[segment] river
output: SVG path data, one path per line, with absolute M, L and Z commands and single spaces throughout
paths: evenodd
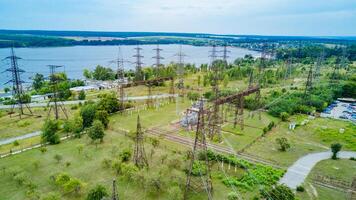
M 21 74 L 21 78 L 26 82 L 31 82 L 31 77 L 36 73 L 40 73 L 47 76 L 49 73 L 49 69 L 46 65 L 58 65 L 65 66 L 57 71 L 65 71 L 69 78 L 82 78 L 83 69 L 94 69 L 96 65 L 101 65 L 115 69 L 117 64 L 109 62 L 117 59 L 118 51 L 118 46 L 73 46 L 71 47 L 54 47 L 32 48 L 15 48 L 15 55 L 23 59 L 18 60 L 18 64 L 20 68 L 27 71 Z M 182 45 L 182 50 L 186 56 L 185 59 L 185 63 L 190 63 L 195 64 L 198 66 L 203 63 L 209 63 L 211 59 L 209 56 L 212 47 L 198 46 Z M 161 61 L 164 65 L 171 62 L 175 62 L 179 59 L 175 55 L 178 53 L 180 45 L 160 45 L 161 50 L 161 56 L 165 58 Z M 134 63 L 135 46 L 129 45 L 120 45 L 123 59 L 129 62 L 125 62 L 125 69 L 134 69 Z M 155 56 L 155 51 L 156 45 L 142 45 L 143 65 L 146 66 L 150 66 L 156 61 L 151 57 Z M 250 54 L 254 56 L 259 56 L 258 52 L 252 51 L 245 49 L 232 47 L 227 49 L 230 51 L 228 61 L 232 63 L 234 59 Z M 10 48 L 4 48 L 0 50 L 0 71 L 2 72 L 11 66 L 8 59 L 1 60 L 10 55 Z M 11 72 L 0 73 L 0 88 L 4 88 L 4 83 L 11 79 Z M 223 48 L 217 48 L 218 52 Z M 218 53 L 218 55 L 222 55 L 222 51 Z

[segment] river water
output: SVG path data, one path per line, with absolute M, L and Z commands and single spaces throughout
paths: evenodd
M 72 47 L 57 47 L 35 48 L 15 48 L 15 55 L 23 59 L 18 60 L 19 67 L 27 72 L 21 74 L 21 78 L 26 82 L 31 82 L 31 77 L 36 73 L 40 73 L 47 76 L 49 73 L 49 69 L 46 65 L 60 65 L 65 67 L 58 69 L 58 71 L 65 71 L 69 78 L 82 78 L 83 69 L 94 69 L 96 65 L 101 65 L 115 69 L 117 64 L 110 62 L 118 58 L 118 46 L 74 46 Z M 182 50 L 186 56 L 184 62 L 198 65 L 210 62 L 211 47 L 202 46 L 202 47 L 186 45 L 182 45 Z M 165 64 L 178 61 L 178 57 L 175 55 L 178 53 L 180 45 L 160 45 L 161 50 L 161 56 L 165 58 L 161 62 Z M 134 64 L 135 58 L 132 56 L 136 53 L 134 49 L 137 46 L 127 45 L 120 46 L 123 59 L 126 60 L 125 65 L 125 69 L 134 69 Z M 141 45 L 142 50 L 141 52 L 143 56 L 142 61 L 144 66 L 151 66 L 155 61 L 152 57 L 156 55 L 153 49 L 157 47 L 156 45 Z M 228 61 L 232 63 L 234 59 L 250 54 L 254 56 L 259 56 L 258 52 L 240 48 L 231 48 L 233 47 L 227 49 L 230 51 Z M 10 48 L 4 48 L 0 50 L 0 72 L 4 71 L 10 67 L 10 61 L 7 59 L 1 60 L 10 55 Z M 0 89 L 4 87 L 4 83 L 11 79 L 11 73 L 9 72 L 0 73 Z M 217 48 L 218 51 L 222 51 L 222 48 Z M 222 52 L 218 52 L 218 55 L 222 55 Z

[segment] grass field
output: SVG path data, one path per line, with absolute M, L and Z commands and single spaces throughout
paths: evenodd
M 352 180 L 356 177 L 356 161 L 346 160 L 347 159 L 333 160 L 325 160 L 320 162 L 316 165 L 308 176 L 304 185 L 305 189 L 306 187 L 306 192 L 297 192 L 299 199 L 305 199 L 309 198 L 310 199 L 314 198 L 322 200 L 326 199 L 327 200 L 339 199 L 342 200 L 348 200 L 349 194 L 345 192 L 316 185 L 312 181 L 315 176 L 320 175 L 324 176 L 338 180 L 347 182 L 351 184 Z
M 299 126 L 293 131 L 288 129 L 289 123 L 291 122 L 282 122 L 276 127 L 266 136 L 246 150 L 247 153 L 253 155 L 278 163 L 281 165 L 286 167 L 290 165 L 300 157 L 309 153 L 329 150 L 331 143 L 336 142 L 340 142 L 343 146 L 343 150 L 356 150 L 356 137 L 355 133 L 356 127 L 350 123 L 344 121 L 322 118 L 317 118 L 309 121 L 309 123 L 303 126 Z M 278 150 L 278 146 L 275 139 L 281 137 L 287 138 L 291 145 L 291 148 L 286 152 L 282 152 Z M 300 122 L 308 117 L 304 115 L 296 115 L 291 118 L 290 121 Z M 340 128 L 344 128 L 345 130 L 344 134 L 339 134 L 338 132 Z M 333 134 L 324 134 L 327 132 L 331 133 Z

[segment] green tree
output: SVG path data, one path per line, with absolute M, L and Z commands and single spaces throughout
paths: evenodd
M 281 112 L 280 115 L 281 120 L 283 121 L 287 121 L 289 117 L 289 114 L 286 112 Z
M 42 140 L 43 142 L 47 142 L 51 144 L 56 144 L 60 143 L 60 139 L 57 133 L 59 129 L 58 121 L 56 120 L 47 119 L 45 123 L 42 128 Z
M 182 200 L 184 197 L 181 189 L 177 186 L 172 186 L 174 187 L 169 187 L 168 191 L 168 195 L 170 200 Z
M 100 95 L 100 99 L 98 103 L 98 109 L 100 110 L 104 110 L 108 112 L 109 114 L 114 113 L 118 111 L 119 111 L 120 107 L 119 102 L 116 95 L 113 93 L 108 93 Z
M 78 95 L 78 99 L 81 100 L 85 100 L 86 96 L 85 91 L 83 90 L 81 90 Z
M 290 145 L 287 139 L 288 138 L 283 137 L 281 138 L 277 138 L 276 141 L 279 145 L 279 150 L 281 151 L 285 151 L 290 148 Z
M 84 128 L 89 127 L 91 126 L 94 120 L 97 108 L 95 104 L 94 103 L 91 103 L 87 104 L 82 107 L 81 106 L 80 114 L 83 120 L 83 126 Z
M 7 94 L 10 90 L 10 88 L 6 87 L 4 89 L 5 94 L 6 92 Z
M 55 154 L 54 158 L 57 162 L 58 164 L 63 158 L 61 155 L 57 154 Z
M 106 188 L 102 185 L 97 185 L 89 191 L 87 196 L 86 199 L 87 200 L 101 200 L 105 197 L 108 197 L 109 195 L 109 194 Z
M 237 193 L 235 192 L 230 192 L 228 195 L 227 199 L 230 200 L 239 200 L 240 199 Z
M 65 192 L 70 193 L 74 192 L 75 194 L 79 194 L 82 189 L 84 185 L 80 180 L 75 178 L 71 178 L 66 184 L 64 184 L 63 188 Z
M 92 125 L 93 126 L 88 129 L 88 135 L 92 140 L 93 141 L 95 142 L 96 140 L 100 140 L 100 142 L 102 142 L 105 134 L 104 131 L 104 127 L 102 123 L 98 120 L 95 120 Z
M 53 192 L 46 194 L 45 196 L 41 197 L 41 200 L 61 200 L 61 198 L 59 194 L 55 193 L 51 193 Z
M 85 69 L 83 71 L 83 76 L 87 79 L 91 79 L 92 77 L 92 73 L 89 71 L 91 70 Z
M 114 71 L 110 68 L 106 68 L 99 65 L 98 65 L 92 73 L 93 78 L 96 80 L 113 80 L 115 79 L 115 75 Z
M 36 73 L 34 77 L 33 76 L 33 81 L 32 85 L 33 89 L 37 90 L 41 89 L 44 85 L 45 84 L 44 75 L 42 74 Z
M 267 200 L 295 200 L 295 196 L 292 190 L 286 186 L 284 185 L 277 185 L 266 190 L 266 189 L 261 190 L 260 192 L 261 196 Z
M 332 159 L 336 160 L 337 158 L 337 153 L 341 150 L 342 146 L 341 144 L 337 143 L 333 143 L 331 146 L 332 155 Z
M 201 76 L 199 74 L 197 77 L 197 83 L 199 87 L 201 84 Z
M 108 112 L 104 110 L 98 110 L 95 115 L 95 119 L 96 119 L 100 121 L 101 121 L 105 128 L 107 128 L 109 123 Z

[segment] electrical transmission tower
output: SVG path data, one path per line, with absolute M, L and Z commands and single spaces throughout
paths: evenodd
M 176 57 L 177 55 L 178 59 L 177 74 L 179 79 L 178 86 L 179 91 L 181 96 L 184 97 L 184 57 L 186 57 L 186 56 L 182 51 L 182 47 L 180 44 L 179 48 L 179 52 L 175 55 Z
M 312 65 L 311 65 L 309 70 L 306 84 L 304 92 L 304 98 L 306 101 L 306 97 L 310 95 L 310 93 L 313 88 L 313 69 Z
M 135 81 L 140 81 L 144 79 L 144 75 L 142 69 L 142 64 L 143 66 L 142 60 L 143 56 L 141 54 L 142 47 L 141 49 L 138 44 L 136 48 L 133 48 L 136 50 L 136 54 L 132 57 L 135 57 L 136 59 L 135 63 L 136 67 L 135 76 Z
M 111 200 L 119 200 L 119 198 L 117 192 L 117 188 L 116 181 L 114 178 L 112 186 L 112 195 Z
M 138 114 L 137 121 L 137 128 L 135 138 L 135 143 L 133 160 L 136 166 L 140 168 L 147 166 L 148 168 L 148 164 L 145 152 L 144 145 L 144 138 L 139 116 Z
M 197 121 L 195 138 L 192 151 L 190 157 L 190 162 L 189 169 L 187 175 L 186 186 L 185 188 L 184 199 L 187 200 L 190 190 L 192 189 L 196 191 L 202 190 L 204 188 L 208 196 L 208 200 L 212 200 L 213 191 L 212 180 L 210 174 L 210 168 L 209 161 L 207 155 L 207 146 L 206 141 L 204 116 L 208 113 L 204 109 L 204 104 L 202 98 L 199 103 L 199 111 L 193 110 L 189 110 L 193 112 L 197 112 L 198 117 Z M 205 171 L 199 171 L 200 174 L 196 178 L 192 173 L 193 165 L 199 162 L 203 166 L 199 168 Z M 200 161 L 199 158 L 199 154 L 204 156 L 200 156 Z
M 16 98 L 16 104 L 12 105 L 10 113 L 10 117 L 12 113 L 13 115 L 16 105 L 19 109 L 19 116 L 21 120 L 23 114 L 24 115 L 33 115 L 32 111 L 26 101 L 24 95 L 22 84 L 25 82 L 21 80 L 21 74 L 25 72 L 24 70 L 19 68 L 18 66 L 18 62 L 17 61 L 22 58 L 16 56 L 12 47 L 11 49 L 11 56 L 6 57 L 5 59 L 9 59 L 11 62 L 11 67 L 5 70 L 5 72 L 11 72 L 13 78 L 4 84 L 9 84 L 11 81 L 13 85 L 12 90 L 12 95 L 15 100 Z M 24 111 L 26 108 L 29 112 L 30 113 L 25 113 Z
M 263 82 L 263 72 L 266 67 L 267 63 L 266 65 L 267 56 L 268 52 L 267 54 L 267 44 L 265 43 L 263 43 L 261 49 L 261 55 L 258 71 L 258 83 L 260 86 Z
M 156 60 L 155 64 L 154 64 L 156 68 L 154 69 L 156 69 L 155 72 L 155 76 L 158 77 L 159 77 L 160 68 L 162 67 L 161 60 L 165 58 L 161 56 L 160 53 L 160 52 L 164 50 L 160 48 L 159 49 L 159 44 L 156 45 L 158 46 L 154 49 L 153 49 L 155 52 L 156 53 L 154 57 L 151 57 Z
M 321 73 L 320 74 L 321 66 L 322 66 L 324 62 L 325 54 L 324 49 L 320 54 L 317 60 L 315 68 L 314 79 L 316 79 L 320 77 Z
M 223 47 L 223 52 L 222 50 L 223 54 L 222 56 L 224 63 L 225 61 L 226 66 L 228 62 L 227 61 L 228 57 L 229 58 L 228 54 L 232 52 L 227 49 L 227 44 L 225 43 Z
M 59 68 L 63 67 L 64 66 L 52 65 L 48 65 L 48 66 L 50 70 L 50 75 L 49 77 L 50 81 L 50 85 L 52 92 L 52 97 L 49 102 L 48 105 L 50 108 L 48 112 L 48 117 L 49 117 L 52 110 L 53 110 L 55 115 L 55 119 L 58 120 L 59 118 L 59 114 L 60 110 L 62 111 L 66 119 L 68 119 L 68 117 L 67 112 L 63 103 L 64 102 L 59 101 L 59 97 L 58 84 L 60 78 L 56 73 L 56 69 Z
M 117 86 L 119 97 L 120 103 L 122 106 L 123 109 L 124 102 L 124 98 L 125 94 L 124 93 L 124 89 L 123 85 L 125 81 L 124 75 L 125 77 L 124 66 L 124 62 L 121 51 L 121 49 L 119 46 L 118 53 L 118 57 L 116 61 L 117 63 L 117 76 L 118 82 Z
M 212 75 L 213 77 L 213 87 L 212 89 L 215 96 L 215 98 L 219 98 L 220 93 L 219 88 L 219 84 L 221 77 L 221 72 L 219 64 L 216 62 L 217 54 L 216 46 L 214 45 L 213 45 L 210 57 L 211 57 L 211 69 L 213 73 Z M 220 106 L 214 103 L 213 107 L 212 120 L 211 118 L 209 133 L 210 139 L 212 139 L 216 136 L 217 136 L 219 141 L 221 141 L 221 119 L 219 115 Z

